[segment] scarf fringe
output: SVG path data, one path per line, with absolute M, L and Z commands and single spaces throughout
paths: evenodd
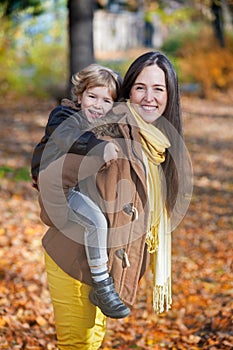
M 150 254 L 152 254 L 158 251 L 158 243 L 159 245 L 158 239 L 157 228 L 153 230 L 153 233 L 152 230 L 151 230 L 147 232 L 146 239 L 147 249 Z
M 153 293 L 153 306 L 154 310 L 157 314 L 162 313 L 166 311 L 166 312 L 170 309 L 171 309 L 172 302 L 171 291 L 171 278 L 169 277 L 165 285 L 161 286 L 158 285 L 154 286 Z

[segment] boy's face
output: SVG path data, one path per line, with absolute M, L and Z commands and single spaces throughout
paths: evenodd
M 95 119 L 100 118 L 106 115 L 107 112 L 112 108 L 114 101 L 112 97 L 108 88 L 104 87 L 100 86 L 102 87 L 95 87 L 86 89 L 83 93 L 78 99 L 78 101 L 81 105 L 82 110 L 89 122 L 93 122 Z

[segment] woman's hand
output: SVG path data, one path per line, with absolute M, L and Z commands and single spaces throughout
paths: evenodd
M 112 160 L 116 160 L 118 156 L 119 149 L 116 144 L 112 142 L 108 142 L 105 147 L 104 150 L 103 158 L 106 163 Z

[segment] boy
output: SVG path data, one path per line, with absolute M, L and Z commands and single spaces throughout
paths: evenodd
M 113 103 L 117 100 L 121 83 L 120 76 L 110 69 L 96 64 L 91 64 L 72 77 L 72 82 L 74 86 L 72 90 L 72 101 L 67 100 L 63 100 L 62 105 L 54 109 L 51 113 L 45 130 L 45 134 L 35 149 L 33 154 L 31 166 L 31 171 L 33 182 L 33 186 L 39 190 L 37 181 L 38 179 L 39 171 L 45 168 L 54 160 L 69 152 L 88 156 L 89 151 L 101 157 L 105 163 L 111 160 L 117 159 L 118 148 L 113 142 L 105 141 L 96 137 L 94 130 L 98 130 L 98 119 L 105 117 L 107 113 L 111 110 Z M 98 206 L 86 195 L 75 189 L 71 189 L 68 200 L 70 208 L 76 212 L 77 222 L 85 227 L 85 247 L 87 258 L 91 273 L 93 287 L 89 296 L 91 302 L 95 305 L 99 307 L 106 316 L 114 318 L 120 318 L 128 316 L 130 312 L 129 308 L 122 302 L 115 290 L 113 281 L 108 272 L 107 264 L 108 260 L 107 251 L 107 233 L 108 231 L 106 219 Z M 90 129 L 91 125 L 96 128 L 91 131 Z

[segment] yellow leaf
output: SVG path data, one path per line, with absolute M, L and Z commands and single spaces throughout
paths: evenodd
M 47 325 L 47 323 L 46 319 L 41 316 L 39 316 L 36 318 L 36 323 L 37 321 L 38 325 L 43 326 Z
M 0 316 L 0 327 L 2 327 L 6 326 L 7 322 L 4 318 Z

